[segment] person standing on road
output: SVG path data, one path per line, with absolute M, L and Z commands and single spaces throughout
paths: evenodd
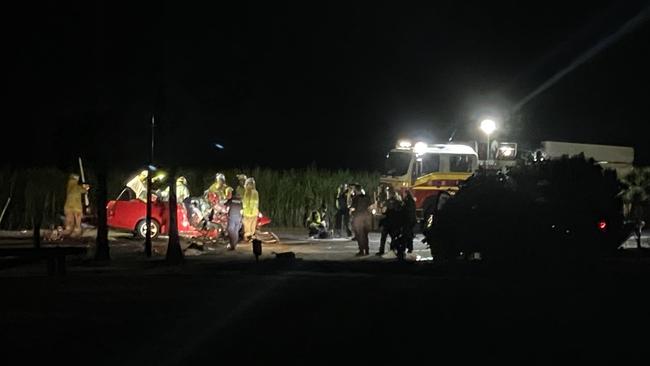
M 399 195 L 392 188 L 387 191 L 388 197 L 384 204 L 382 211 L 384 216 L 381 220 L 379 224 L 381 228 L 380 247 L 376 255 L 380 256 L 384 254 L 385 247 L 387 236 L 391 237 L 390 249 L 394 250 L 394 242 L 397 238 L 403 225 L 401 224 L 402 206 L 402 202 Z
M 404 198 L 403 213 L 402 217 L 403 223 L 402 233 L 406 242 L 406 248 L 408 253 L 412 253 L 413 249 L 414 232 L 414 228 L 417 222 L 416 211 L 416 203 L 411 191 L 407 190 Z
M 79 180 L 79 175 L 71 174 L 68 179 L 66 193 L 66 199 L 64 207 L 65 221 L 65 229 L 62 234 L 66 236 L 82 236 L 82 231 L 81 222 L 83 214 L 82 194 L 86 193 L 89 189 L 89 185 L 86 184 L 80 185 Z
M 245 191 L 242 204 L 243 204 L 243 216 L 244 236 L 247 241 L 251 240 L 255 234 L 259 212 L 259 195 L 256 189 L 254 178 L 251 177 L 246 179 L 245 186 Z
M 244 174 L 238 174 L 236 175 L 237 181 L 237 185 L 235 191 L 237 195 L 239 195 L 240 198 L 244 196 L 245 190 L 245 182 L 247 178 L 248 177 Z
M 228 206 L 228 222 L 227 229 L 229 240 L 229 245 L 227 246 L 227 250 L 235 250 L 236 246 L 239 241 L 239 237 L 242 224 L 242 214 L 243 208 L 242 197 L 238 194 L 239 190 L 236 190 L 231 198 L 226 205 Z
M 191 214 L 193 210 L 191 203 L 190 192 L 188 187 L 186 178 L 183 176 L 179 176 L 176 181 L 176 193 L 178 202 L 182 202 L 186 212 L 186 216 L 189 223 L 191 220 Z
M 185 177 L 181 176 L 177 178 L 176 183 L 176 192 L 177 200 L 180 202 L 184 202 L 188 197 L 189 199 L 190 195 L 189 189 L 187 185 L 187 181 Z
M 342 184 L 338 189 L 336 200 L 335 228 L 336 234 L 337 237 L 341 237 L 341 233 L 342 225 L 345 225 L 345 228 L 347 237 L 351 237 L 352 233 L 350 227 L 350 217 L 348 201 L 348 193 L 349 189 L 347 184 Z
M 352 229 L 357 242 L 358 243 L 359 251 L 355 256 L 364 256 L 369 254 L 369 240 L 368 235 L 371 228 L 371 216 L 369 210 L 370 204 L 370 200 L 363 191 L 360 185 L 356 184 L 354 186 L 354 195 L 352 199 L 350 210 L 352 215 Z

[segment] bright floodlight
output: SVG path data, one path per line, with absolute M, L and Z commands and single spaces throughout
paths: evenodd
M 489 119 L 488 119 L 481 121 L 480 127 L 482 131 L 489 135 L 490 134 L 496 130 L 496 125 L 494 121 Z
M 414 145 L 414 149 L 413 149 L 416 154 L 420 155 L 426 152 L 427 146 L 428 145 L 424 142 L 418 142 Z

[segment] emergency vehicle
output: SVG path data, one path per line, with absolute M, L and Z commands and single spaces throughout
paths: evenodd
M 427 144 L 423 142 L 412 144 L 408 141 L 400 141 L 386 156 L 385 167 L 380 178 L 380 185 L 375 198 L 379 207 L 385 199 L 385 192 L 392 188 L 403 197 L 407 189 L 411 191 L 415 199 L 418 218 L 421 220 L 423 212 L 433 208 L 441 207 L 447 199 L 458 191 L 460 184 L 471 176 L 479 168 L 478 155 L 472 147 L 460 144 Z

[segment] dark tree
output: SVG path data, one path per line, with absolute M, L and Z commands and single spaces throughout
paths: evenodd
M 28 212 L 31 212 L 33 229 L 33 243 L 35 248 L 41 248 L 41 236 L 40 231 L 42 226 L 45 207 L 45 203 L 47 199 L 44 188 L 49 182 L 48 177 L 42 173 L 36 172 L 38 170 L 34 169 L 29 171 L 30 180 L 27 183 L 28 186 L 27 190 L 33 193 L 26 203 L 29 207 Z
M 107 116 L 110 115 L 109 110 L 106 92 L 106 76 L 104 64 L 105 50 L 106 45 L 105 38 L 104 1 L 99 1 L 95 3 L 95 23 L 96 27 L 95 32 L 96 36 L 95 49 L 95 74 L 96 78 L 95 83 L 95 107 L 93 111 L 95 123 L 92 136 L 92 153 L 96 166 L 96 176 L 97 180 L 96 195 L 97 232 L 95 254 L 95 259 L 103 261 L 110 260 L 106 206 L 107 202 L 107 162 L 108 146 L 106 134 Z
M 176 167 L 172 167 L 170 171 L 169 182 L 169 239 L 166 256 L 166 261 L 171 264 L 179 264 L 183 262 L 183 256 L 178 231 L 177 205 L 176 186 Z
M 42 223 L 43 212 L 42 211 L 42 204 L 40 209 L 37 207 L 34 213 L 33 220 L 33 239 L 34 247 L 38 249 L 39 248 L 41 247 L 41 238 L 40 231 Z
M 610 254 L 625 240 L 625 230 L 623 226 L 622 203 L 619 197 L 620 186 L 613 172 L 603 170 L 592 161 L 585 160 L 582 155 L 513 168 L 506 174 L 475 174 L 445 206 L 439 213 L 431 237 L 432 255 L 452 260 L 461 254 L 481 253 L 484 258 L 502 260 L 513 263 L 543 262 L 570 259 L 582 260 Z M 598 229 L 602 221 L 606 227 Z
M 103 162 L 99 162 L 97 169 L 97 184 L 96 193 L 97 215 L 97 229 L 96 246 L 95 259 L 103 261 L 110 260 L 109 246 L 108 241 L 108 232 L 106 206 L 107 196 L 107 187 L 106 164 Z

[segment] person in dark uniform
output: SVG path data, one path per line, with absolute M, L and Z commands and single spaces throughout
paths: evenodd
M 235 191 L 232 197 L 227 201 L 226 205 L 228 208 L 228 219 L 227 230 L 229 239 L 229 243 L 226 250 L 235 250 L 236 246 L 240 239 L 240 232 L 242 227 L 243 211 L 242 199 L 239 194 L 239 191 Z
M 354 184 L 353 195 L 350 210 L 352 217 L 352 229 L 357 242 L 358 243 L 359 251 L 355 256 L 364 256 L 369 254 L 369 240 L 368 235 L 371 228 L 371 216 L 369 210 L 371 204 L 370 200 L 363 191 L 360 185 Z
M 349 188 L 347 184 L 342 184 L 338 189 L 336 200 L 335 228 L 335 233 L 337 237 L 341 237 L 341 233 L 342 225 L 346 225 L 345 226 L 347 237 L 351 237 L 352 233 L 350 227 L 350 214 L 348 204 L 348 198 Z
M 388 194 L 388 198 L 384 203 L 382 209 L 382 214 L 384 215 L 379 224 L 381 228 L 381 234 L 379 251 L 375 254 L 379 256 L 384 255 L 385 246 L 387 237 L 390 236 L 391 240 L 390 246 L 390 250 L 394 250 L 394 242 L 397 238 L 402 227 L 401 216 L 402 202 L 399 195 L 391 187 L 385 192 Z
M 407 253 L 412 253 L 413 250 L 414 228 L 417 222 L 416 213 L 416 207 L 415 200 L 410 190 L 407 190 L 405 194 L 404 201 L 402 217 L 403 223 L 402 233 L 406 242 Z

